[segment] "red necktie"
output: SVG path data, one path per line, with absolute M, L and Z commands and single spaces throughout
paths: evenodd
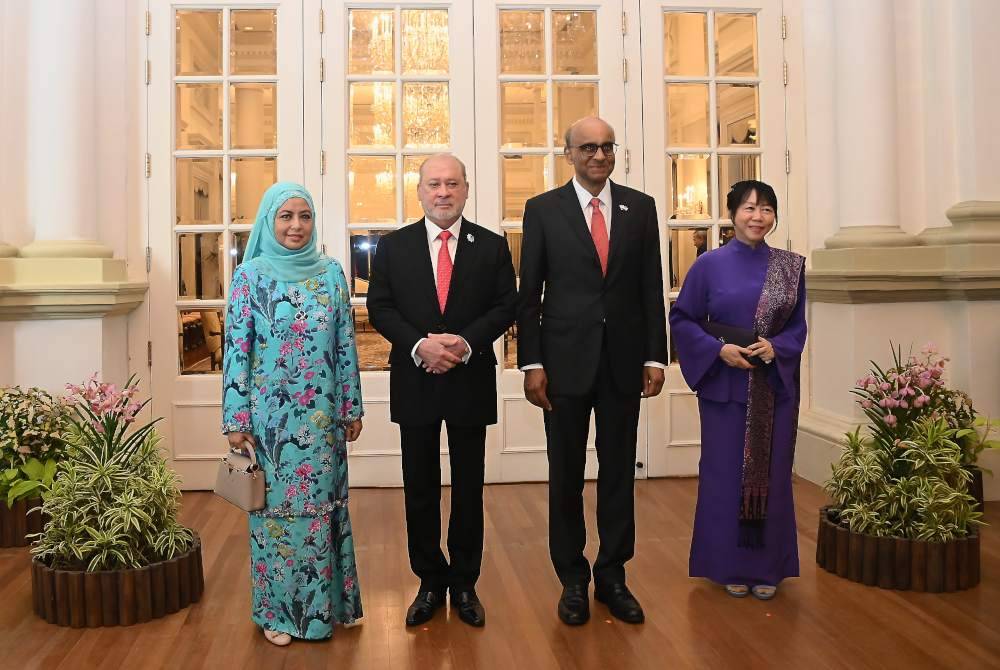
M 609 249 L 609 240 L 604 216 L 600 208 L 600 200 L 597 198 L 593 198 L 590 203 L 592 208 L 591 227 L 591 235 L 599 257 L 602 271 L 602 275 L 606 276 L 607 272 Z
M 438 253 L 437 272 L 437 292 L 440 310 L 443 315 L 447 301 L 453 268 L 453 264 L 448 247 L 448 240 L 453 236 L 449 231 L 444 230 L 437 237 L 441 240 L 441 246 Z

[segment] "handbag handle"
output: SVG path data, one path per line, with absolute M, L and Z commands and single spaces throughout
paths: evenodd
M 246 452 L 246 456 L 251 462 L 248 472 L 255 472 L 261 469 L 258 463 L 254 448 L 250 447 L 244 447 Z M 243 456 L 244 452 L 241 450 L 237 450 L 231 447 L 230 452 L 237 455 Z M 244 443 L 249 445 L 249 440 Z M 222 459 L 228 462 L 227 458 Z M 229 469 L 232 469 L 231 464 Z
M 251 461 L 251 469 L 255 471 L 259 469 L 256 455 L 255 450 L 252 446 L 252 444 L 249 448 L 245 448 Z M 249 444 L 249 441 L 245 441 L 245 444 Z

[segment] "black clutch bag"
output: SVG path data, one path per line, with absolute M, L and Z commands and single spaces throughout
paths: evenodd
M 704 331 L 724 344 L 733 344 L 742 348 L 746 348 L 758 341 L 758 336 L 756 331 L 707 320 L 702 320 L 700 324 Z M 763 365 L 763 360 L 758 356 L 744 356 L 745 360 L 755 366 Z

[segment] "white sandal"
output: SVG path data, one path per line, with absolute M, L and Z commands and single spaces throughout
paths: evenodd
M 776 586 L 760 584 L 752 587 L 751 592 L 754 597 L 760 600 L 766 601 L 774 598 L 776 594 L 777 590 Z
M 288 646 L 292 641 L 292 637 L 287 633 L 263 629 L 264 637 L 271 643 L 280 647 Z
M 745 598 L 750 592 L 748 586 L 741 584 L 728 584 L 724 586 L 727 594 L 736 598 Z

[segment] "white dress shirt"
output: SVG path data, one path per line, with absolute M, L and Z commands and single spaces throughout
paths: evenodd
M 438 258 L 443 241 L 439 237 L 442 231 L 440 227 L 426 218 L 424 220 L 428 241 L 428 245 L 435 284 L 437 287 L 438 275 Z M 454 265 L 456 256 L 459 237 L 463 220 L 461 216 L 456 222 L 446 229 L 451 235 L 447 242 L 448 246 L 448 252 Z M 427 338 L 420 338 L 411 351 L 411 356 L 416 366 L 420 367 L 424 363 L 417 353 L 418 346 Z M 466 354 L 461 358 L 461 363 L 467 363 L 471 355 L 471 348 L 465 339 L 461 338 L 466 347 Z
M 595 197 L 600 201 L 599 208 L 604 217 L 607 230 L 607 239 L 611 241 L 612 213 L 611 183 L 608 179 L 600 192 L 596 197 L 582 186 L 574 175 L 572 182 L 588 227 L 589 232 L 592 228 L 593 207 L 591 202 Z M 643 366 L 665 369 L 665 365 L 656 361 L 646 361 Z M 524 365 L 520 369 L 524 371 L 543 368 L 542 363 Z

